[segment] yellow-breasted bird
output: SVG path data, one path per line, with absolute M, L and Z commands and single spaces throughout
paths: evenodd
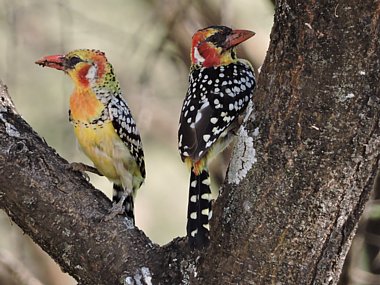
M 73 126 L 76 137 L 82 150 L 91 160 L 99 172 L 113 182 L 113 197 L 114 205 L 108 219 L 118 214 L 124 214 L 134 222 L 134 193 L 139 189 L 145 178 L 144 154 L 140 136 L 134 120 L 126 102 L 123 98 L 119 83 L 114 74 L 112 65 L 108 62 L 104 53 L 96 50 L 81 49 L 72 51 L 64 55 L 52 55 L 44 57 L 36 62 L 37 64 L 61 70 L 70 76 L 74 83 L 74 90 L 70 98 L 69 118 Z
M 190 247 L 197 248 L 207 245 L 209 238 L 209 220 L 212 216 L 210 182 L 207 163 L 213 156 L 221 151 L 231 143 L 242 121 L 241 118 L 251 98 L 256 83 L 252 66 L 247 60 L 237 58 L 235 47 L 242 42 L 252 37 L 255 33 L 247 30 L 233 30 L 224 26 L 212 26 L 197 31 L 192 37 L 191 60 L 191 65 L 189 77 L 189 85 L 180 116 L 178 136 L 178 144 L 181 157 L 184 162 L 190 166 L 191 170 L 187 219 L 187 234 Z

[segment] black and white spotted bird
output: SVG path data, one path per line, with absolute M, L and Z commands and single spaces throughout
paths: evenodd
M 191 65 L 189 77 L 189 85 L 180 116 L 180 121 L 178 135 L 178 144 L 181 158 L 191 169 L 187 221 L 187 234 L 190 247 L 200 248 L 208 244 L 209 238 L 209 220 L 212 214 L 211 203 L 210 181 L 207 163 L 212 157 L 223 150 L 230 144 L 241 124 L 241 118 L 249 103 L 256 83 L 252 66 L 247 60 L 237 58 L 235 47 L 255 34 L 254 32 L 246 30 L 233 30 L 224 26 L 211 26 L 198 31 L 193 35 L 191 53 Z

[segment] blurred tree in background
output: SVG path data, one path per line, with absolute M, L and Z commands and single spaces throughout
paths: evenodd
M 209 25 L 222 24 L 232 27 L 250 29 L 256 32 L 254 40 L 247 42 L 239 52 L 258 67 L 262 64 L 269 44 L 269 35 L 273 20 L 273 3 L 268 0 L 253 1 L 245 0 L 180 1 L 158 0 L 71 1 L 57 0 L 0 0 L 0 77 L 8 86 L 18 110 L 37 132 L 68 161 L 89 161 L 78 149 L 68 118 L 68 100 L 73 87 L 71 81 L 60 73 L 42 69 L 34 64 L 35 60 L 46 54 L 62 53 L 79 48 L 92 48 L 104 51 L 112 64 L 121 83 L 123 91 L 138 123 L 143 138 L 147 169 L 147 180 L 137 195 L 136 206 L 137 225 L 156 243 L 165 244 L 177 236 L 185 236 L 185 231 L 188 183 L 188 174 L 178 155 L 177 146 L 177 130 L 180 108 L 187 89 L 191 35 L 198 29 Z M 7 249 L 45 284 L 76 284 L 70 276 L 63 274 L 51 259 L 13 224 L 4 213 L 0 218 L 0 252 Z M 91 182 L 110 196 L 112 187 L 106 179 L 91 175 Z M 227 164 L 220 160 L 214 163 L 215 183 L 221 183 Z M 167 188 L 168 182 L 178 188 Z

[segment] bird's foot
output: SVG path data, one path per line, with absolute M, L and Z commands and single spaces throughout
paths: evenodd
M 117 203 L 113 203 L 113 205 L 109 212 L 104 218 L 103 220 L 106 221 L 108 221 L 112 219 L 118 215 L 122 215 L 125 213 L 125 209 L 124 205 L 123 205 L 126 198 L 126 195 L 123 195 L 119 201 Z
M 90 172 L 96 174 L 100 176 L 103 176 L 96 168 L 85 164 L 83 163 L 73 162 L 69 164 L 69 167 L 73 170 L 81 173 L 87 181 L 90 181 L 90 177 L 89 176 L 86 172 Z
M 96 174 L 100 176 L 104 176 L 98 171 L 98 169 L 94 167 L 83 163 L 77 162 L 73 162 L 69 164 L 71 165 L 70 166 L 74 171 L 85 172 L 90 172 Z

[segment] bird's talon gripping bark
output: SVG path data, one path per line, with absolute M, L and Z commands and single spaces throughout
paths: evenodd
M 86 180 L 86 181 L 90 181 L 90 177 L 89 176 L 86 172 L 86 165 L 82 163 L 78 163 L 74 162 L 69 164 L 69 168 L 73 170 L 73 171 L 80 172 Z
M 124 200 L 126 199 L 126 195 L 125 195 L 116 203 L 114 202 L 111 209 L 110 210 L 108 214 L 104 217 L 104 221 L 109 221 L 114 218 L 118 215 L 122 215 L 125 213 Z
M 69 164 L 74 171 L 85 172 L 90 172 L 96 174 L 100 176 L 104 176 L 97 170 L 97 168 L 91 166 L 83 163 L 73 162 Z

